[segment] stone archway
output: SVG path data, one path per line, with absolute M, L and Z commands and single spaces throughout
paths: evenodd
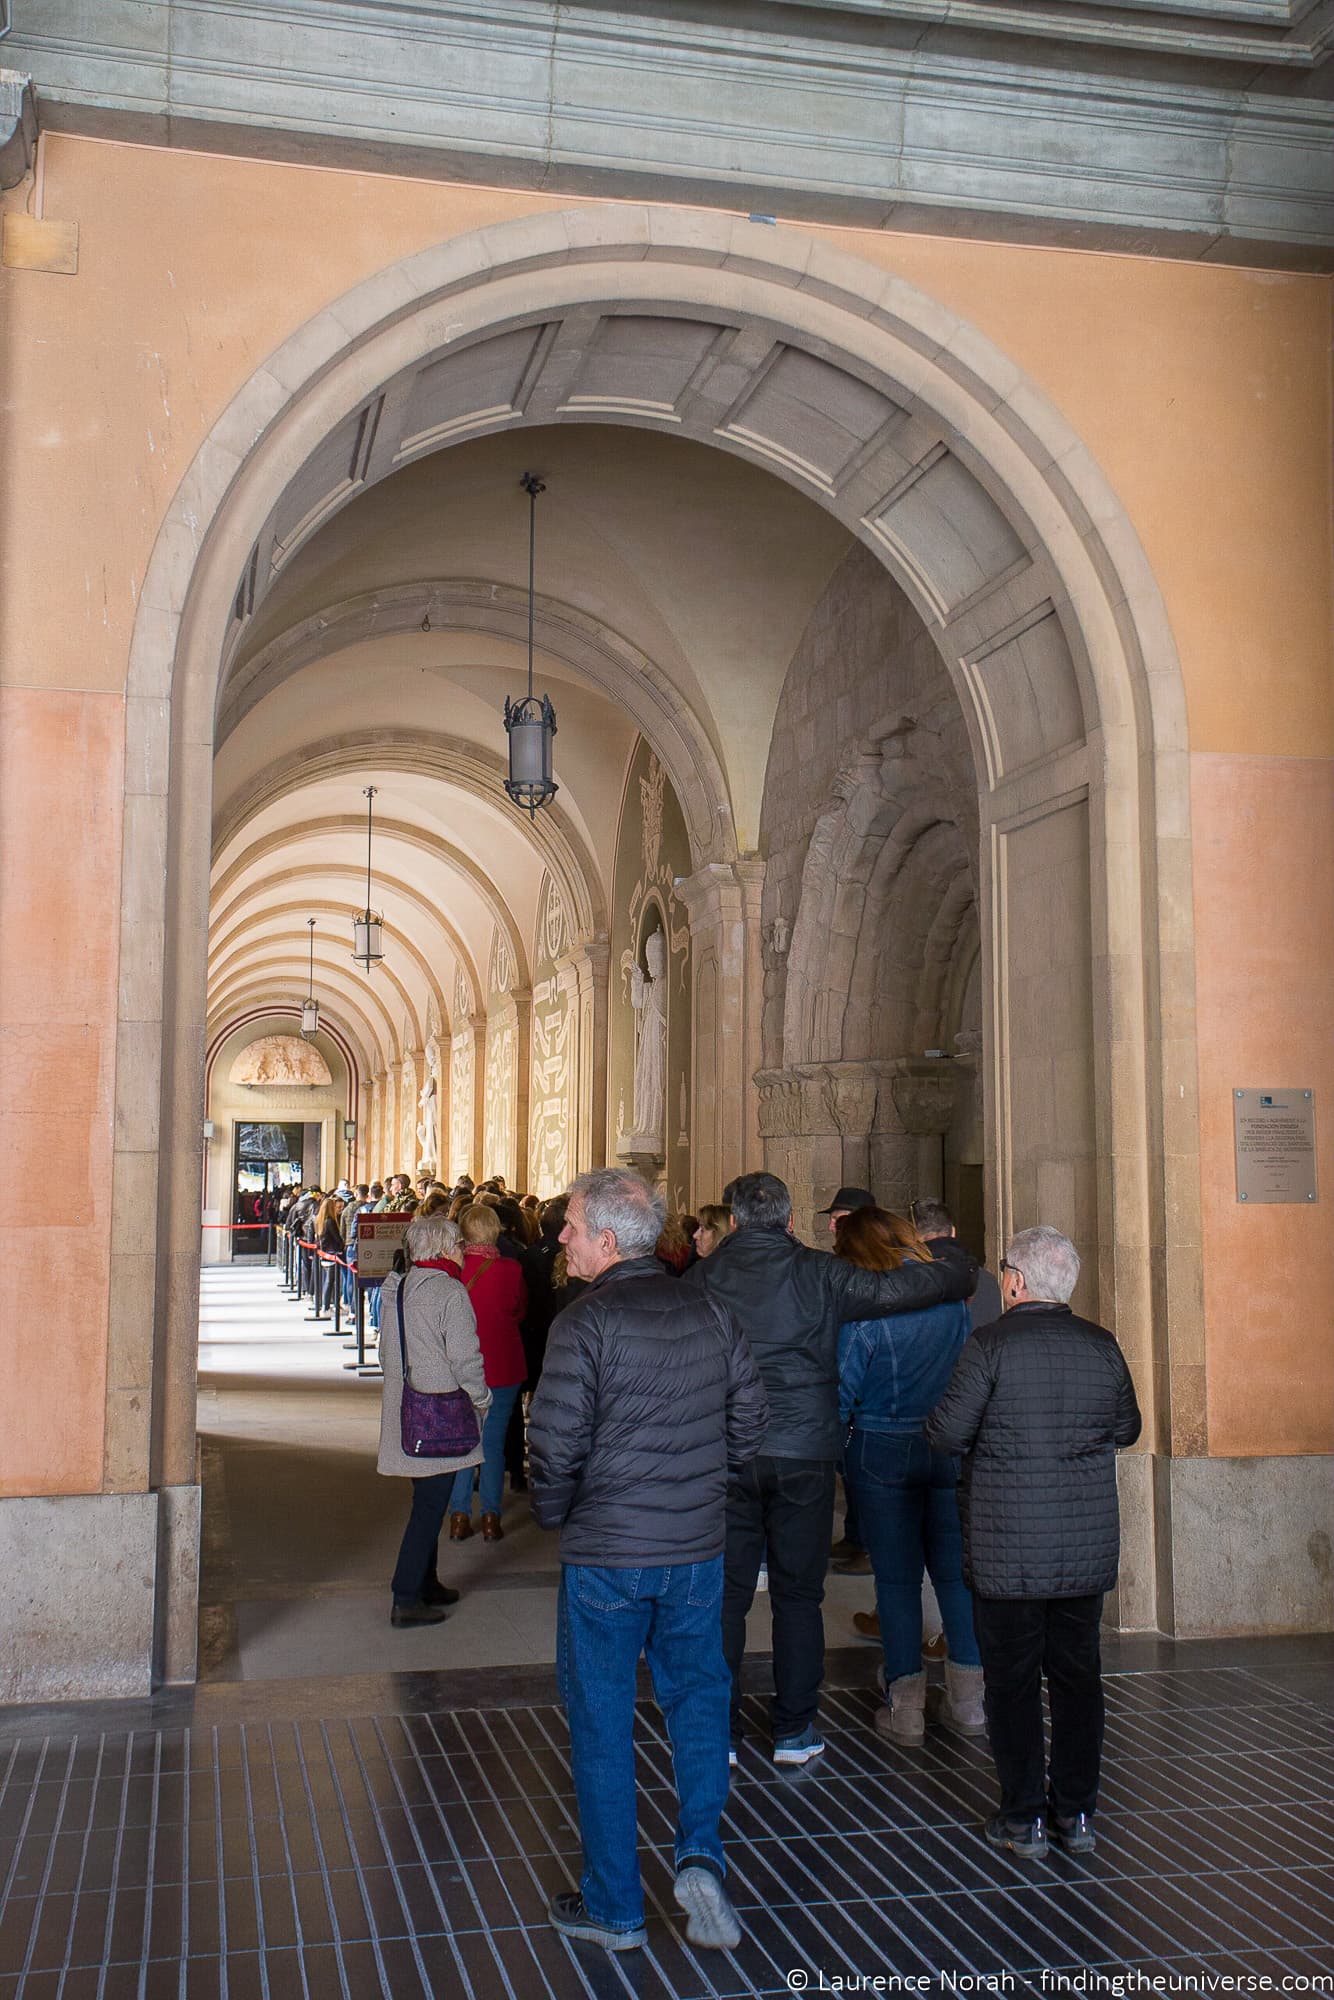
M 192 1504 L 195 1121 L 202 1064 L 210 755 L 226 672 L 264 590 L 311 534 L 357 491 L 417 457 L 484 430 L 563 421 L 666 428 L 752 460 L 818 500 L 882 561 L 910 596 L 940 652 L 963 706 L 977 772 L 982 826 L 982 915 L 992 986 L 984 1060 L 992 1148 L 1011 1213 L 1024 1114 L 1010 1083 L 1030 1052 L 1020 999 L 1031 936 L 1023 896 L 1047 870 L 1082 879 L 1092 1014 L 1087 1054 L 1096 1074 L 1099 1295 L 1141 1368 L 1171 1363 L 1174 1340 L 1193 1343 L 1199 1310 L 1192 1259 L 1170 1256 L 1169 1227 L 1191 1240 L 1198 1203 L 1192 1044 L 1162 1039 L 1159 1022 L 1188 1016 L 1192 966 L 1184 711 L 1175 651 L 1156 587 L 1128 518 L 1077 436 L 1020 371 L 966 323 L 906 283 L 796 233 L 694 212 L 613 206 L 523 219 L 448 243 L 383 272 L 313 319 L 258 371 L 212 431 L 163 522 L 141 596 L 131 658 L 123 903 L 130 947 L 162 954 L 162 986 L 134 995 L 139 1044 L 155 1047 L 162 1080 L 154 1297 L 122 1301 L 116 1325 L 151 1311 L 156 1329 L 155 1395 L 138 1456 L 163 1496 L 163 1575 L 179 1579 L 160 1621 L 168 1673 L 192 1657 L 188 1538 Z M 753 901 L 719 831 L 685 890 L 700 923 L 728 936 L 716 962 L 720 1017 L 748 1018 L 758 944 L 737 919 Z M 1152 1606 L 1148 1483 L 1128 1530 L 1141 1624 Z M 143 1184 L 143 1158 L 117 1153 L 115 1171 Z M 746 1089 L 733 1035 L 728 1087 Z

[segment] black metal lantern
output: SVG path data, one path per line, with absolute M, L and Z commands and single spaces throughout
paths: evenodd
M 530 499 L 528 618 L 528 687 L 526 696 L 517 700 L 505 699 L 504 721 L 509 741 L 509 775 L 504 786 L 509 797 L 532 817 L 554 797 L 559 787 L 554 779 L 552 746 L 557 727 L 554 709 L 549 696 L 536 697 L 533 690 L 535 595 L 535 521 L 537 496 L 545 490 L 544 482 L 535 474 L 525 472 L 520 483 Z
M 377 788 L 369 786 L 363 789 L 368 803 L 367 897 L 365 910 L 353 918 L 354 941 L 353 958 L 368 974 L 384 959 L 383 940 L 383 918 L 371 908 L 371 870 L 373 801 Z
M 310 933 L 310 968 L 308 997 L 302 1002 L 301 1017 L 301 1035 L 310 1040 L 319 1029 L 319 1004 L 313 992 L 313 962 L 314 934 L 316 921 L 313 917 L 307 920 Z

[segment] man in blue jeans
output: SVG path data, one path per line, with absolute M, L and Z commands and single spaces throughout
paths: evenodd
M 563 1236 L 569 1272 L 588 1286 L 553 1322 L 540 1385 L 531 1402 L 528 1437 L 534 1513 L 541 1526 L 560 1529 L 562 1570 L 558 1611 L 558 1677 L 569 1723 L 584 1861 L 580 1890 L 553 1896 L 549 1916 L 560 1932 L 622 1952 L 645 1944 L 643 1892 L 638 1862 L 633 1725 L 638 1660 L 645 1654 L 670 1739 L 679 1804 L 674 1893 L 694 1945 L 733 1950 L 742 1934 L 726 1892 L 720 1821 L 727 1797 L 730 1678 L 721 1639 L 725 1505 L 729 1476 L 752 1458 L 768 1424 L 767 1400 L 748 1347 L 726 1307 L 668 1275 L 653 1254 L 665 1218 L 662 1199 L 636 1173 L 607 1170 L 581 1175 L 573 1184 Z

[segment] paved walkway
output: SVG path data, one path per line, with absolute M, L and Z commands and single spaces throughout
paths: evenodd
M 275 1268 L 245 1264 L 204 1268 L 201 1291 L 199 1426 L 202 1444 L 205 1541 L 201 1597 L 202 1674 L 205 1679 L 250 1680 L 403 1669 L 514 1667 L 552 1663 L 555 1656 L 556 1539 L 535 1527 L 525 1496 L 506 1496 L 503 1543 L 444 1544 L 441 1553 L 441 1579 L 463 1591 L 463 1600 L 443 1626 L 391 1631 L 388 1586 L 408 1508 L 407 1481 L 380 1478 L 375 1471 L 382 1384 L 345 1368 L 354 1356 L 281 1291 Z M 850 1615 L 874 1602 L 870 1579 L 829 1578 L 830 1643 L 853 1644 Z M 749 1645 L 762 1653 L 770 1646 L 768 1601 L 760 1596 L 750 1619 Z M 864 1647 L 868 1676 L 875 1654 Z
M 883 1744 L 868 1727 L 874 1699 L 867 1689 L 826 1690 L 827 1754 L 799 1773 L 771 1765 L 758 1697 L 723 1831 L 745 1939 L 735 1956 L 692 1952 L 670 1899 L 671 1771 L 660 1715 L 649 1701 L 640 1708 L 641 1845 L 650 1909 L 648 1949 L 618 1958 L 560 1941 L 543 1920 L 547 1896 L 577 1880 L 577 1833 L 564 1722 L 547 1674 L 427 1675 L 216 1686 L 102 1710 L 0 1714 L 0 2000 L 289 2000 L 443 2000 L 697 1999 L 826 1991 L 879 1991 L 1127 1994 L 1129 1974 L 1175 1976 L 1179 1991 L 1334 1992 L 1334 1649 L 1329 1641 L 1176 1648 L 1153 1641 L 1113 1649 L 1106 1786 L 1096 1855 L 1024 1866 L 992 1854 L 977 1830 L 994 1792 L 985 1750 L 941 1733 L 915 1752 Z

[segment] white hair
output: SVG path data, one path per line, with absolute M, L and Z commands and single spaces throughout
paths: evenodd
M 622 1259 L 652 1254 L 664 1226 L 666 1210 L 663 1198 L 640 1176 L 631 1170 L 605 1169 L 581 1174 L 572 1184 L 569 1195 L 581 1198 L 587 1228 L 594 1236 L 605 1230 L 613 1235 Z
M 1031 1299 L 1068 1303 L 1077 1283 L 1081 1266 L 1079 1254 L 1070 1239 L 1052 1226 L 1039 1225 L 1018 1233 L 1008 1244 L 1005 1254 L 1006 1264 L 1020 1273 Z
M 406 1233 L 406 1246 L 414 1262 L 444 1257 L 459 1261 L 461 1238 L 457 1223 L 449 1219 L 442 1208 L 428 1216 L 417 1215 L 409 1224 Z

